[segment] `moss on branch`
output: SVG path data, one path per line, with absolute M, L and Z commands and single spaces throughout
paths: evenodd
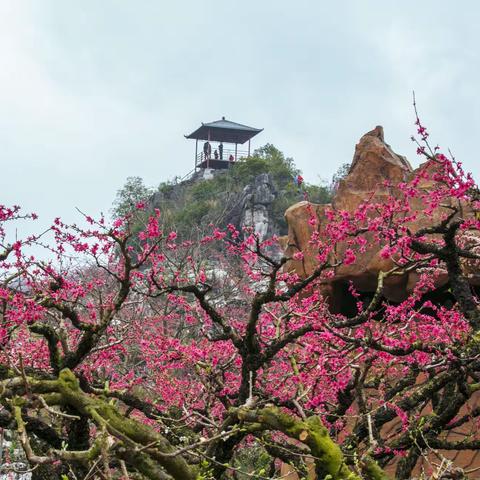
M 81 414 L 87 416 L 100 426 L 105 427 L 110 434 L 123 442 L 125 446 L 137 453 L 144 455 L 130 456 L 130 460 L 136 458 L 141 464 L 133 464 L 132 467 L 138 467 L 139 471 L 146 471 L 147 465 L 151 466 L 152 462 L 147 461 L 145 454 L 156 462 L 175 479 L 192 480 L 196 479 L 196 468 L 189 465 L 182 456 L 170 456 L 174 449 L 167 439 L 147 426 L 133 419 L 126 417 L 119 412 L 117 408 L 101 399 L 95 398 L 84 393 L 80 388 L 79 382 L 71 370 L 65 369 L 60 372 L 58 383 L 59 391 L 63 396 L 66 402 Z M 150 478 L 160 478 L 156 476 Z
M 280 431 L 289 437 L 301 442 L 309 447 L 311 456 L 315 459 L 315 471 L 319 479 L 327 478 L 331 480 L 361 480 L 361 476 L 353 471 L 346 463 L 344 456 L 339 446 L 331 438 L 327 429 L 318 416 L 312 416 L 304 420 L 300 420 L 274 406 L 256 410 L 241 408 L 232 410 L 233 414 L 240 420 L 252 424 L 254 430 L 258 431 L 260 426 L 264 429 Z M 361 462 L 362 473 L 370 480 L 384 480 L 388 478 L 375 461 L 369 457 L 365 457 Z

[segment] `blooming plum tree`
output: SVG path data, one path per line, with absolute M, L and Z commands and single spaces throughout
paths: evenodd
M 273 259 L 267 252 L 276 239 L 261 242 L 252 230 L 216 229 L 198 242 L 178 241 L 175 232 L 163 231 L 160 211 L 153 212 L 140 233 L 131 233 L 135 212 L 117 219 L 111 224 L 86 216 L 89 228 L 67 225 L 57 218 L 45 234 L 7 243 L 7 229 L 13 221 L 34 221 L 34 215 L 21 216 L 19 207 L 0 209 L 0 425 L 16 430 L 30 465 L 48 464 L 57 476 L 96 478 L 201 479 L 237 478 L 240 474 L 259 479 L 278 478 L 277 460 L 290 463 L 301 473 L 309 467 L 318 479 L 386 479 L 395 464 L 395 478 L 408 479 L 419 460 L 441 450 L 478 450 L 480 443 L 475 426 L 480 410 L 470 402 L 480 388 L 480 314 L 476 290 L 480 252 L 479 192 L 471 176 L 464 173 L 460 163 L 429 147 L 426 131 L 418 120 L 419 153 L 428 159 L 416 178 L 394 186 L 385 203 L 365 201 L 353 212 L 329 210 L 327 222 L 319 223 L 312 209 L 310 246 L 318 264 L 313 273 L 301 278 L 288 267 L 291 260 L 301 261 L 305 253 L 299 252 L 292 258 Z M 351 286 L 350 295 L 356 299 L 357 313 L 348 316 L 331 312 L 323 293 L 340 265 L 353 265 L 370 248 L 378 248 L 385 261 L 374 295 L 366 296 Z M 382 292 L 389 278 L 415 273 L 415 281 L 407 298 L 398 304 L 387 301 Z M 264 453 L 262 468 L 246 470 L 236 462 L 239 452 L 252 446 Z M 30 254 L 31 245 L 48 250 L 47 261 Z M 460 440 L 451 440 L 452 431 L 469 425 L 471 429 Z M 446 283 L 450 292 L 435 297 L 431 294 Z M 420 218 L 423 228 L 413 228 Z M 137 209 L 144 216 L 143 203 Z

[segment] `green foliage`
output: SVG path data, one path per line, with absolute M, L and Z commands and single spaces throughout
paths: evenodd
M 270 144 L 266 145 L 254 151 L 253 155 L 245 161 L 234 164 L 232 170 L 232 175 L 238 180 L 243 181 L 246 185 L 256 176 L 263 173 L 269 173 L 272 177 L 277 187 L 281 188 L 285 185 L 292 182 L 293 178 L 301 172 L 295 166 L 292 158 L 286 158 L 283 153 L 274 146 Z
M 231 219 L 232 213 L 237 204 L 239 196 L 246 185 L 251 184 L 258 175 L 265 173 L 270 174 L 278 194 L 271 207 L 271 213 L 282 235 L 286 233 L 287 226 L 284 217 L 285 210 L 293 204 L 306 198 L 315 203 L 327 203 L 331 200 L 332 189 L 325 184 L 304 184 L 300 187 L 295 184 L 294 178 L 301 173 L 295 164 L 293 159 L 285 156 L 281 151 L 271 144 L 267 144 L 253 152 L 249 158 L 232 164 L 228 170 L 216 175 L 212 179 L 179 183 L 175 180 L 170 182 L 163 182 L 158 189 L 161 199 L 159 207 L 162 213 L 162 220 L 166 228 L 176 230 L 180 236 L 191 238 L 195 236 L 195 231 L 205 230 L 209 224 L 223 225 Z M 151 196 L 153 192 L 145 186 L 139 177 L 129 177 L 124 187 L 118 191 L 113 212 L 115 217 L 128 213 L 135 204 Z
M 348 175 L 350 168 L 351 165 L 348 163 L 344 163 L 339 167 L 334 175 L 333 174 L 331 185 L 331 191 L 335 191 L 337 187 L 340 180 L 341 180 Z
M 117 218 L 122 217 L 133 211 L 138 203 L 143 201 L 147 201 L 153 193 L 152 189 L 145 186 L 141 177 L 128 177 L 124 186 L 120 189 L 117 192 L 116 198 L 113 204 L 112 213 L 112 217 Z
M 262 445 L 256 442 L 250 445 L 244 445 L 236 451 L 233 463 L 234 467 L 238 469 L 235 473 L 234 477 L 226 475 L 226 478 L 234 478 L 240 480 L 262 480 L 265 478 L 269 478 L 274 469 L 273 459 L 262 446 Z
M 212 472 L 212 467 L 209 461 L 203 459 L 200 464 L 199 469 L 196 480 L 211 480 L 213 479 Z
M 313 203 L 322 204 L 331 202 L 332 196 L 332 192 L 330 188 L 325 185 L 309 185 L 308 183 L 305 187 L 305 192 L 306 190 L 308 196 L 308 200 Z

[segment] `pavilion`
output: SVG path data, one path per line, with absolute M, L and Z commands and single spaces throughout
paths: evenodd
M 230 121 L 222 117 L 223 119 L 209 123 L 204 123 L 196 130 L 189 135 L 185 135 L 185 139 L 196 139 L 195 158 L 195 170 L 208 168 L 215 169 L 225 169 L 229 167 L 231 163 L 237 161 L 242 158 L 250 156 L 250 142 L 252 138 L 263 130 L 251 127 Z M 239 150 L 237 145 L 242 145 L 248 142 L 248 150 Z M 198 148 L 198 140 L 205 141 L 200 152 Z M 209 156 L 205 143 L 210 143 L 211 151 Z M 213 141 L 218 145 L 211 145 Z

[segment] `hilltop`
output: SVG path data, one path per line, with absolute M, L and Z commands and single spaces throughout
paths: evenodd
M 332 197 L 333 183 L 321 182 L 317 185 L 305 183 L 299 186 L 295 180 L 302 173 L 296 166 L 293 159 L 285 156 L 281 151 L 270 143 L 256 150 L 250 157 L 231 165 L 230 169 L 211 171 L 200 170 L 186 180 L 175 179 L 161 183 L 157 189 L 147 188 L 139 177 L 130 177 L 122 189 L 118 191 L 112 214 L 117 217 L 125 214 L 140 201 L 147 202 L 150 210 L 157 208 L 161 210 L 164 224 L 173 229 L 184 238 L 191 238 L 202 232 L 211 224 L 221 227 L 231 223 L 237 227 L 254 226 L 256 231 L 263 237 L 274 235 L 286 235 L 287 229 L 284 213 L 288 207 L 306 198 L 315 203 L 328 203 Z

